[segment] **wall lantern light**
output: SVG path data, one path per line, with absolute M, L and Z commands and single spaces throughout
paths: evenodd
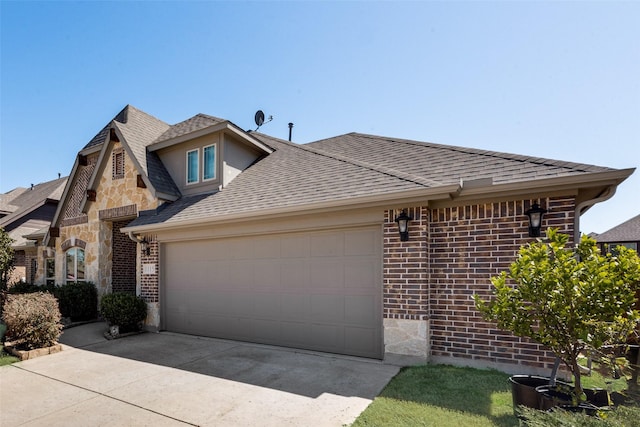
M 401 241 L 408 241 L 409 237 L 408 228 L 409 222 L 414 219 L 406 214 L 406 210 L 403 210 L 400 215 L 397 216 L 395 220 L 397 223 Z
M 546 209 L 542 208 L 535 202 L 525 213 L 529 218 L 529 237 L 539 237 L 541 228 L 543 215 L 548 212 Z
M 151 251 L 151 249 L 148 241 L 147 241 L 145 237 L 140 243 L 141 243 L 141 250 L 144 255 L 149 256 Z

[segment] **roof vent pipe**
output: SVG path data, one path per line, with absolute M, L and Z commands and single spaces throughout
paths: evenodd
M 289 131 L 289 139 L 287 140 L 291 141 L 292 139 L 292 129 L 294 125 L 294 124 L 290 122 L 288 123 Z

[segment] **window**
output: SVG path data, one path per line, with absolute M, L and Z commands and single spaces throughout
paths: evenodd
M 114 151 L 112 158 L 112 179 L 119 179 L 124 178 L 125 171 L 124 164 L 124 150 Z
M 45 283 L 48 285 L 54 285 L 55 283 L 55 259 L 53 258 L 49 258 L 45 259 Z
M 211 145 L 203 148 L 203 160 L 204 164 L 203 169 L 203 180 L 208 180 L 215 179 L 216 175 L 216 169 L 215 165 L 216 157 L 216 145 Z
M 85 279 L 85 254 L 82 248 L 75 247 L 68 250 L 65 254 L 65 265 L 66 269 L 65 274 L 67 283 L 73 282 L 84 281 Z
M 617 246 L 623 246 L 627 248 L 632 249 L 637 251 L 638 250 L 638 246 L 636 242 L 618 242 L 614 243 L 610 243 L 606 244 L 607 248 L 607 249 L 612 255 L 617 256 L 619 252 L 617 248 L 619 247 Z
M 192 150 L 187 152 L 187 184 L 197 183 L 199 180 L 199 152 L 196 148 L 196 150 Z

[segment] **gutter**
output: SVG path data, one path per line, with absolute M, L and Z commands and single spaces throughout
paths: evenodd
M 576 205 L 574 217 L 574 242 L 578 242 L 580 238 L 580 216 L 585 212 L 591 207 L 598 203 L 606 201 L 613 197 L 615 194 L 617 189 L 617 185 L 611 185 L 604 190 L 598 197 L 588 200 L 581 202 Z

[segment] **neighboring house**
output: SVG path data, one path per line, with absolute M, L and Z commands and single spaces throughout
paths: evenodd
M 640 214 L 618 225 L 603 233 L 594 236 L 602 251 L 607 251 L 613 249 L 618 246 L 624 246 L 638 251 L 640 247 Z
M 529 242 L 527 210 L 536 202 L 548 211 L 542 220 L 543 230 L 552 226 L 577 238 L 581 213 L 612 194 L 634 169 L 621 170 L 547 159 L 353 133 L 302 145 L 241 129 L 229 121 L 201 114 L 172 126 L 128 105 L 80 150 L 44 244 L 55 254 L 55 281 L 89 280 L 97 284 L 100 295 L 118 291 L 139 293 L 148 303 L 147 328 L 377 358 L 396 363 L 429 361 L 500 368 L 507 371 L 549 371 L 554 359 L 538 345 L 515 337 L 482 320 L 470 297 L 475 293 L 490 294 L 490 278 L 509 266 L 521 245 Z M 413 218 L 408 227 L 408 240 L 401 239 L 396 218 L 404 211 Z
M 29 188 L 17 188 L 9 192 L 0 195 L 0 228 L 3 228 L 14 241 L 12 248 L 14 249 L 15 267 L 10 278 L 9 283 L 20 281 L 35 283 L 36 277 L 45 275 L 45 262 L 37 263 L 38 240 L 42 240 L 47 231 L 53 217 L 66 182 L 66 177 L 34 185 Z

